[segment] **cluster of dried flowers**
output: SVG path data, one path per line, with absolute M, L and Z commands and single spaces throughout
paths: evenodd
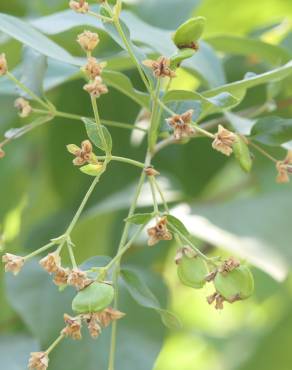
M 81 331 L 82 329 L 82 324 L 85 323 L 92 338 L 95 339 L 101 334 L 103 328 L 108 327 L 111 323 L 113 321 L 119 320 L 125 316 L 125 314 L 121 312 L 110 307 L 109 307 L 101 312 L 91 313 L 79 315 L 75 317 L 72 317 L 67 314 L 64 314 L 64 318 L 65 326 L 61 331 L 60 335 L 60 339 L 68 337 L 74 340 L 82 340 L 82 335 Z M 30 357 L 28 367 L 32 370 L 46 370 L 49 365 L 49 355 L 48 351 L 46 352 L 33 352 Z
M 43 268 L 46 271 L 50 274 L 53 274 L 54 277 L 53 282 L 58 286 L 62 286 L 67 285 L 74 286 L 78 290 L 84 289 L 84 288 L 92 283 L 92 279 L 88 278 L 87 273 L 79 269 L 72 269 L 66 268 L 61 265 L 61 260 L 60 256 L 58 252 L 50 253 L 47 256 L 40 260 L 40 264 Z
M 74 340 L 82 340 L 82 325 L 86 326 L 92 338 L 97 338 L 101 333 L 103 328 L 109 326 L 114 321 L 121 319 L 125 314 L 108 306 L 103 311 L 83 313 L 74 317 L 64 314 L 65 325 L 60 334 L 61 339 L 68 337 Z M 85 31 L 77 36 L 77 41 L 86 54 L 87 61 L 82 70 L 88 80 L 83 88 L 93 100 L 108 92 L 108 88 L 104 82 L 102 76 L 106 63 L 99 62 L 92 54 L 100 41 L 99 34 L 89 31 Z M 70 268 L 62 266 L 59 249 L 41 259 L 39 263 L 43 269 L 53 276 L 53 280 L 56 285 L 62 287 L 68 285 L 75 287 L 80 292 L 95 281 L 84 271 L 78 268 Z M 174 114 L 165 120 L 173 132 L 173 138 L 178 141 L 195 136 L 199 128 L 193 121 L 194 110 L 189 110 L 181 114 Z M 97 157 L 93 152 L 92 143 L 88 140 L 84 140 L 80 147 L 73 144 L 67 146 L 68 151 L 75 156 L 73 164 L 80 167 L 86 164 L 99 165 Z M 216 133 L 209 136 L 213 138 L 212 147 L 228 157 L 232 154 L 237 135 L 220 125 Z M 172 79 L 176 77 L 176 73 L 171 64 L 171 60 L 164 56 L 160 56 L 157 60 L 144 60 L 143 65 L 152 70 L 153 74 L 158 80 L 164 78 Z M 169 241 L 173 239 L 173 235 L 168 226 L 168 220 L 166 216 L 158 219 L 155 225 L 147 229 L 148 237 L 148 245 L 153 246 L 162 241 Z M 232 257 L 225 261 L 209 274 L 203 277 L 204 282 L 215 282 L 218 275 L 226 277 L 241 266 L 239 261 Z M 215 303 L 216 309 L 222 309 L 225 301 L 232 303 L 242 299 L 241 294 L 224 294 L 217 288 L 215 293 L 207 298 L 209 304 Z M 34 370 L 44 370 L 48 369 L 50 350 L 43 352 L 32 352 L 29 362 L 29 369 Z M 24 265 L 27 258 L 7 253 L 2 258 L 6 270 L 18 275 Z M 276 163 L 278 174 L 277 181 L 281 183 L 289 182 L 289 173 L 292 173 L 292 152 L 289 152 L 285 159 Z M 15 101 L 15 108 L 19 111 L 19 116 L 23 118 L 27 117 L 33 112 L 33 108 L 27 100 L 21 97 Z M 69 2 L 70 8 L 78 13 L 86 13 L 90 11 L 89 3 L 84 0 L 74 1 Z M 194 259 L 198 257 L 195 252 L 187 247 L 179 249 L 175 263 L 180 264 L 184 256 Z M 0 77 L 8 73 L 8 66 L 5 54 L 0 54 Z M 153 167 L 148 167 L 144 170 L 148 176 L 156 176 L 160 174 Z M 0 143 L 0 158 L 5 155 Z M 192 47 L 197 48 L 197 44 L 191 44 Z

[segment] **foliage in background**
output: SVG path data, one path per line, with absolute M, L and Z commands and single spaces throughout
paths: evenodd
M 274 164 L 254 150 L 253 172 L 244 174 L 234 159 L 226 159 L 218 153 L 211 151 L 209 139 L 201 138 L 183 145 L 170 146 L 157 156 L 155 166 L 165 177 L 163 184 L 168 200 L 173 203 L 174 212 L 200 241 L 201 248 L 213 254 L 214 246 L 243 257 L 255 265 L 256 294 L 252 300 L 241 305 L 232 305 L 219 314 L 205 303 L 208 287 L 201 293 L 184 288 L 178 283 L 174 263 L 175 247 L 163 246 L 150 250 L 142 247 L 146 240 L 141 240 L 125 258 L 127 266 L 136 266 L 163 306 L 167 305 L 183 319 L 183 329 L 166 332 L 157 314 L 140 307 L 123 290 L 121 307 L 128 315 L 121 322 L 119 333 L 118 368 L 139 370 L 206 369 L 290 369 L 292 360 L 289 345 L 291 327 L 291 281 L 289 275 L 292 260 L 290 224 L 291 212 L 291 185 L 277 185 L 274 180 L 276 173 Z M 258 135 L 259 144 L 275 157 L 282 159 L 287 152 L 279 146 L 291 139 L 291 63 L 284 68 L 291 58 L 292 40 L 291 26 L 292 6 L 289 1 L 249 1 L 235 6 L 233 1 L 179 1 L 144 1 L 140 4 L 129 4 L 123 18 L 130 29 L 132 38 L 151 58 L 159 54 L 171 55 L 174 50 L 170 39 L 171 31 L 192 14 L 207 16 L 207 26 L 200 52 L 180 69 L 171 89 L 187 90 L 180 99 L 187 100 L 186 108 L 193 104 L 199 112 L 198 93 L 205 92 L 204 115 L 230 125 L 243 134 L 257 134 L 255 120 L 261 117 L 281 117 L 281 132 L 276 131 L 274 119 L 271 131 L 264 130 L 265 135 Z M 53 236 L 61 234 L 71 219 L 89 185 L 89 179 L 71 166 L 71 158 L 64 150 L 66 144 L 81 141 L 87 137 L 82 122 L 58 118 L 7 145 L 7 158 L 1 161 L 1 228 L 3 249 L 24 255 L 44 244 Z M 67 10 L 67 1 L 31 1 L 25 4 L 21 1 L 0 5 L 1 12 L 26 17 L 27 21 L 66 50 L 47 47 L 4 16 L 0 18 L 1 48 L 9 57 L 9 64 L 16 67 L 15 74 L 25 80 L 31 72 L 30 61 L 34 58 L 33 76 L 44 62 L 43 57 L 22 45 L 27 45 L 48 56 L 48 70 L 43 81 L 50 100 L 63 110 L 85 116 L 92 116 L 79 71 L 82 56 L 74 41 L 83 28 L 94 29 L 98 21 L 76 15 Z M 4 287 L 4 276 L 1 285 L 1 367 L 14 370 L 23 369 L 30 351 L 48 346 L 62 327 L 62 312 L 70 310 L 71 290 L 59 294 L 48 278 L 34 262 L 25 267 L 21 279 L 8 278 Z M 78 262 L 82 262 L 94 255 L 114 255 L 138 170 L 112 163 L 111 169 L 105 174 L 73 234 Z M 107 365 L 107 356 L 102 355 L 109 347 L 110 332 L 106 330 L 97 343 L 86 337 L 82 343 L 64 342 L 54 353 L 50 366 L 51 370 L 104 369 Z M 137 92 L 124 80 L 110 76 L 104 80 L 111 86 L 110 93 L 100 99 L 101 117 L 106 120 L 134 124 L 142 104 L 146 104 L 145 95 Z M 109 69 L 126 73 L 138 91 L 143 88 L 136 71 L 126 55 L 105 31 L 100 31 L 102 38 L 97 57 L 108 60 Z M 109 127 L 114 142 L 115 154 L 142 160 L 146 144 L 138 133 Z M 13 85 L 0 80 L 1 133 L 23 125 L 12 108 L 16 93 Z M 221 101 L 206 101 L 210 90 L 216 93 L 228 92 L 241 103 L 233 101 L 222 102 L 236 107 L 224 115 L 216 113 Z M 142 211 L 152 204 L 146 188 L 141 200 Z M 225 15 L 232 11 L 229 22 Z M 168 294 L 161 275 L 169 288 Z

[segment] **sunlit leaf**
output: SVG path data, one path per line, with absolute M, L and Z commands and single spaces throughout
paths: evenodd
M 292 119 L 286 119 L 279 117 L 271 116 L 269 117 L 261 118 L 257 120 L 252 128 L 251 133 L 251 138 L 257 141 L 266 145 L 274 146 L 278 146 L 292 140 Z

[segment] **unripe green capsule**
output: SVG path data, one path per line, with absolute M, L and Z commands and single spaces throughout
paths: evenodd
M 180 281 L 185 285 L 193 288 L 200 289 L 205 285 L 206 281 L 205 279 L 209 272 L 206 262 L 202 258 L 198 256 L 192 257 L 191 258 L 185 255 L 183 255 L 179 261 L 177 271 Z
M 79 292 L 78 293 L 73 300 L 72 307 L 73 311 L 80 313 L 86 313 L 97 312 L 101 311 L 110 305 L 114 297 L 114 290 L 112 286 L 108 284 L 97 282 L 95 282 L 90 285 L 84 289 Z
M 249 298 L 253 294 L 254 288 L 254 279 L 249 267 L 242 265 L 229 272 L 225 273 L 218 273 L 215 278 L 214 283 L 217 292 L 224 298 L 228 301 L 231 302 L 239 299 L 243 300 Z
M 233 145 L 233 149 L 235 156 L 239 163 L 242 169 L 246 172 L 250 172 L 253 164 L 249 149 L 247 144 L 244 138 L 238 135 L 237 135 L 235 141 Z
M 172 38 L 176 46 L 180 49 L 186 48 L 190 48 L 197 49 L 196 44 L 197 42 L 200 38 L 201 37 L 204 30 L 205 24 L 206 19 L 203 17 L 195 17 L 190 19 L 181 25 L 179 27 L 174 34 Z

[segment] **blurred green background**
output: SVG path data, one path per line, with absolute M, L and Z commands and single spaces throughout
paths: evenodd
M 155 158 L 155 165 L 163 175 L 163 184 L 177 214 L 194 233 L 201 248 L 213 255 L 236 254 L 254 265 L 256 292 L 248 301 L 227 306 L 222 313 L 207 304 L 205 297 L 212 292 L 210 287 L 197 291 L 183 287 L 178 281 L 174 262 L 175 245 L 162 244 L 152 249 L 144 248 L 144 238 L 126 257 L 124 263 L 135 267 L 145 279 L 161 301 L 182 319 L 183 329 L 175 331 L 164 330 L 158 314 L 139 307 L 122 288 L 121 309 L 128 313 L 120 325 L 117 370 L 292 370 L 292 282 L 290 273 L 292 260 L 291 244 L 292 194 L 291 185 L 276 185 L 274 164 L 256 154 L 254 169 L 249 176 L 243 173 L 233 159 L 228 159 L 211 150 L 208 139 L 198 139 L 187 144 L 169 147 Z M 18 254 L 27 254 L 63 232 L 74 214 L 92 180 L 72 166 L 72 159 L 65 149 L 67 143 L 79 143 L 87 137 L 82 123 L 58 118 L 11 143 L 6 149 L 6 156 L 0 163 L 0 244 L 2 250 Z M 205 67 L 205 81 L 188 70 L 181 69 L 173 87 L 203 90 L 212 87 L 208 81 L 218 66 L 227 82 L 241 80 L 246 72 L 262 73 L 285 62 L 275 52 L 258 55 L 257 50 L 236 44 L 229 48 L 219 42 L 216 36 L 224 34 L 257 38 L 292 53 L 292 0 L 248 0 L 243 2 L 232 0 L 138 0 L 127 2 L 127 8 L 148 23 L 162 29 L 173 30 L 192 14 L 206 16 L 207 24 L 203 39 L 215 49 L 212 62 Z M 29 352 L 48 346 L 62 327 L 62 316 L 65 311 L 70 313 L 71 289 L 60 294 L 35 262 L 30 262 L 18 277 L 5 276 L 1 268 L 0 299 L 0 369 L 24 370 Z M 91 199 L 86 211 L 73 234 L 79 264 L 96 255 L 114 255 L 137 175 L 137 169 L 121 164 L 111 164 Z M 64 342 L 51 357 L 50 370 L 106 370 L 110 333 L 108 328 L 96 342 L 86 337 L 81 343 Z M 291 78 L 283 82 L 252 88 L 236 111 L 273 102 L 276 116 L 291 117 Z M 88 98 L 82 89 L 83 81 L 78 74 L 48 92 L 49 99 L 61 110 L 86 116 L 92 115 Z M 67 9 L 67 0 L 12 0 L 0 2 L 0 12 L 23 18 L 30 21 Z M 105 119 L 134 123 L 139 112 L 138 104 L 111 87 L 110 93 L 99 100 L 101 116 Z M 114 143 L 114 154 L 142 160 L 145 152 L 145 140 L 141 143 L 130 131 L 110 128 Z M 14 109 L 15 90 L 2 88 L 0 79 L 0 134 L 23 124 Z M 51 38 L 74 55 L 83 56 L 74 40 L 84 27 L 79 25 L 61 32 L 51 32 Z M 11 69 L 22 61 L 23 49 L 20 43 L 0 33 L 0 51 L 6 53 Z M 110 60 L 120 48 L 103 33 L 97 55 Z M 135 87 L 142 88 L 136 71 L 119 61 L 114 64 L 131 78 Z M 144 210 L 150 205 L 146 188 L 142 198 Z M 286 152 L 282 149 L 272 149 L 273 154 L 281 158 Z

